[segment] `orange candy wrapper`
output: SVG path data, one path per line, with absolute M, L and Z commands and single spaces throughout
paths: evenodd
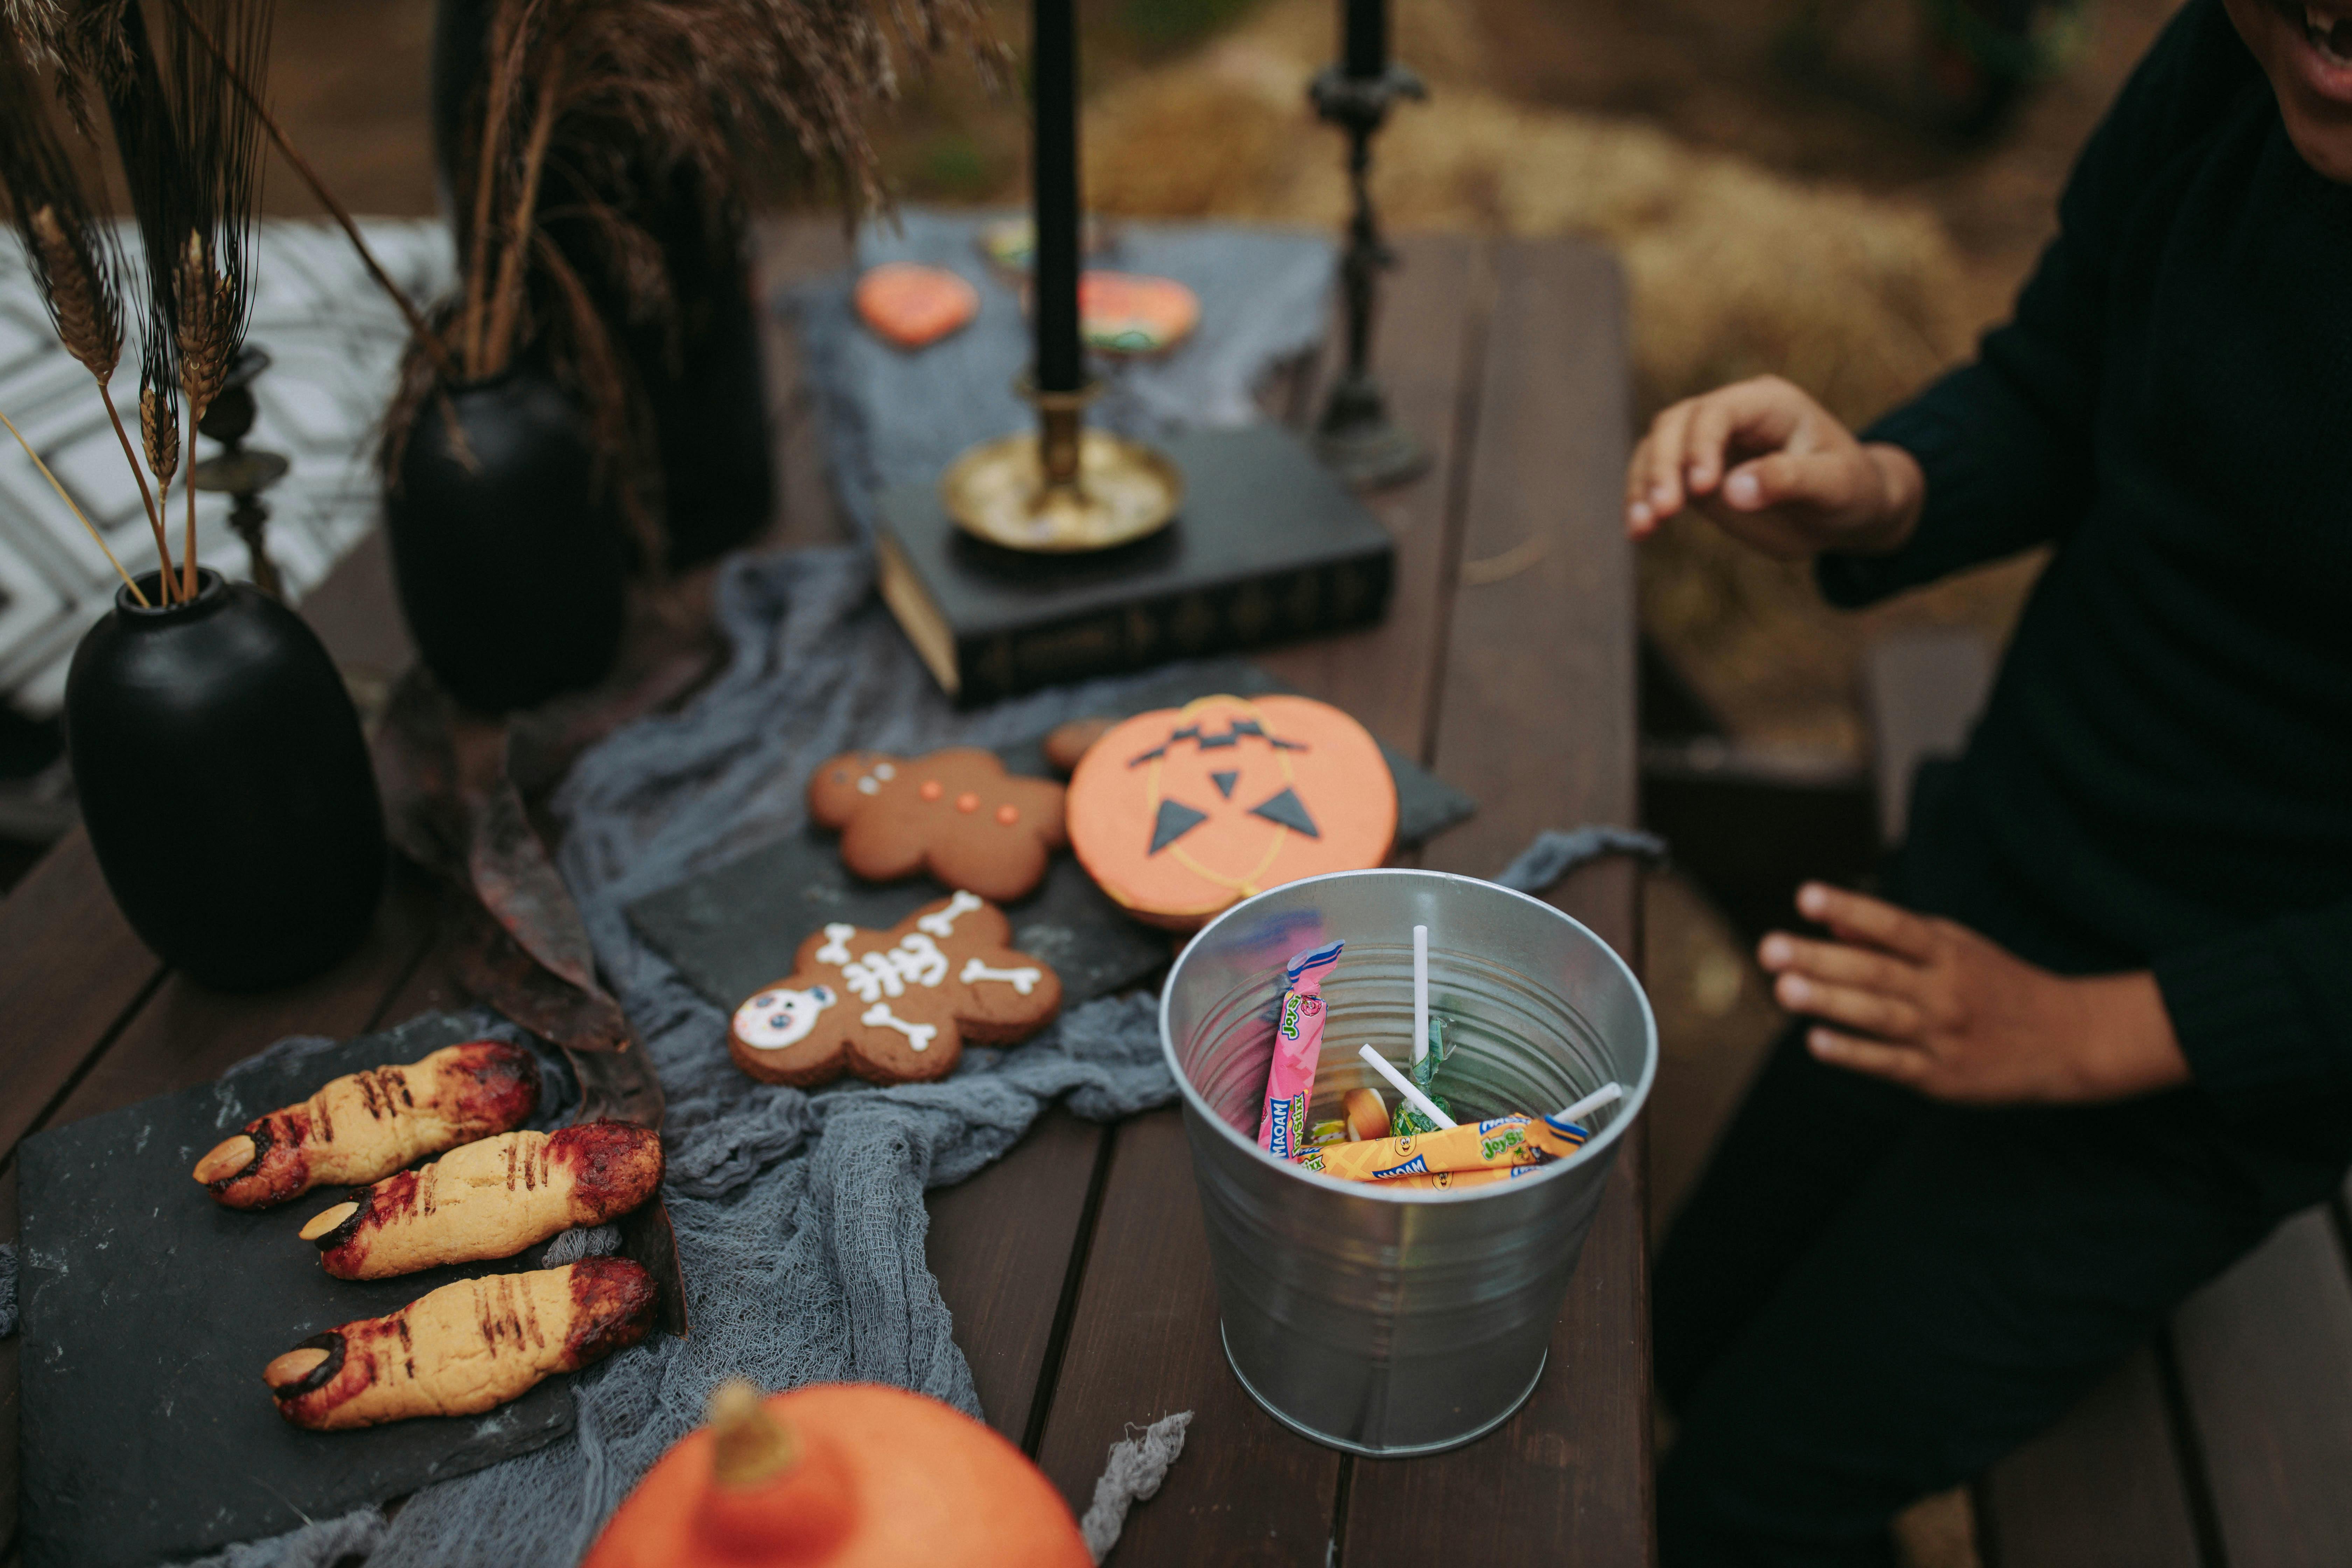
M 1302 1167 L 1341 1179 L 1381 1182 L 1412 1181 L 1442 1174 L 1457 1175 L 1452 1183 L 1429 1183 L 1433 1187 L 1482 1184 L 1459 1179 L 1462 1173 L 1478 1173 L 1489 1180 L 1508 1180 L 1517 1167 L 1530 1167 L 1573 1152 L 1590 1138 L 1590 1131 L 1580 1124 L 1547 1116 L 1511 1115 L 1425 1133 L 1309 1147 L 1294 1157 Z

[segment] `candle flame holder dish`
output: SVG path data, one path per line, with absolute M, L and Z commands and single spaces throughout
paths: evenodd
M 949 515 L 966 533 L 1003 548 L 1035 553 L 1074 553 L 1113 549 L 1153 534 L 1172 521 L 1185 490 L 1181 473 L 1165 455 L 1146 445 L 1084 426 L 1083 407 L 1096 395 L 1095 385 L 1074 393 L 1047 393 L 1024 384 L 1022 391 L 1039 409 L 1039 428 L 985 441 L 968 449 L 950 465 L 940 480 L 940 501 Z

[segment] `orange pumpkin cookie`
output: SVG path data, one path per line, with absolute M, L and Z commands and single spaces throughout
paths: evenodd
M 845 752 L 819 765 L 807 786 L 811 819 L 842 833 L 840 850 L 843 865 L 858 877 L 886 882 L 926 871 L 947 886 L 1004 903 L 1031 891 L 1045 875 L 1051 852 L 1066 845 L 1063 786 L 1054 782 L 1010 776 L 993 752 L 958 747 L 911 759 L 868 752 Z
M 846 1073 L 885 1084 L 938 1079 L 953 1070 L 963 1043 L 1010 1044 L 1027 1038 L 1058 1012 L 1062 984 L 1052 968 L 1009 947 L 1010 923 L 1000 910 L 966 891 L 921 909 L 885 932 L 835 922 L 803 940 L 791 973 L 744 1002 L 732 1016 L 729 1040 L 730 1055 L 744 1072 L 761 1080 L 813 1088 Z
M 912 263 L 896 262 L 877 265 L 862 275 L 853 291 L 856 308 L 871 331 L 899 348 L 920 349 L 960 330 L 976 316 L 980 299 L 972 285 L 952 271 Z
M 1192 333 L 1200 317 L 1200 302 L 1193 291 L 1173 279 L 1091 269 L 1081 274 L 1079 291 L 1082 331 L 1087 345 L 1097 353 L 1124 357 L 1146 357 L 1169 352 Z
M 1125 720 L 1087 749 L 1068 787 L 1069 834 L 1081 864 L 1107 894 L 1140 920 L 1175 930 L 1193 930 L 1239 900 L 1304 877 L 1380 866 L 1391 848 L 1399 816 L 1394 784 L 1373 737 L 1343 711 L 1303 697 L 1211 697 Z

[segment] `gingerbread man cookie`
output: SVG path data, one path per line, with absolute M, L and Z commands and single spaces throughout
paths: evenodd
M 807 802 L 813 821 L 841 831 L 840 858 L 850 872 L 873 881 L 895 880 L 925 870 L 947 886 L 1001 902 L 1020 899 L 1044 878 L 1052 851 L 1066 846 L 1062 784 L 1008 774 L 996 754 L 978 748 L 955 748 L 912 759 L 869 752 L 846 752 L 823 763 L 810 779 Z
M 743 1071 L 764 1081 L 814 1087 L 847 1072 L 879 1084 L 943 1078 L 955 1065 L 964 1043 L 1011 1044 L 1033 1035 L 1058 1012 L 1062 986 L 1053 969 L 1009 947 L 1010 923 L 1000 910 L 967 891 L 926 906 L 886 932 L 832 923 L 802 942 L 791 973 L 744 1002 L 733 1016 L 728 1044 L 731 1057 Z

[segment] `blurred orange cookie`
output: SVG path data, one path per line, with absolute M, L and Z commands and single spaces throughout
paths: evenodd
M 854 291 L 855 308 L 870 329 L 889 342 L 905 349 L 919 349 L 953 333 L 975 319 L 980 300 L 975 287 L 952 271 L 912 263 L 896 262 L 874 266 L 860 277 Z
M 1081 275 L 1079 289 L 1082 332 L 1089 347 L 1101 353 L 1124 356 L 1149 356 L 1170 351 L 1190 335 L 1199 321 L 1200 301 L 1192 289 L 1171 279 L 1103 270 L 1087 270 Z

